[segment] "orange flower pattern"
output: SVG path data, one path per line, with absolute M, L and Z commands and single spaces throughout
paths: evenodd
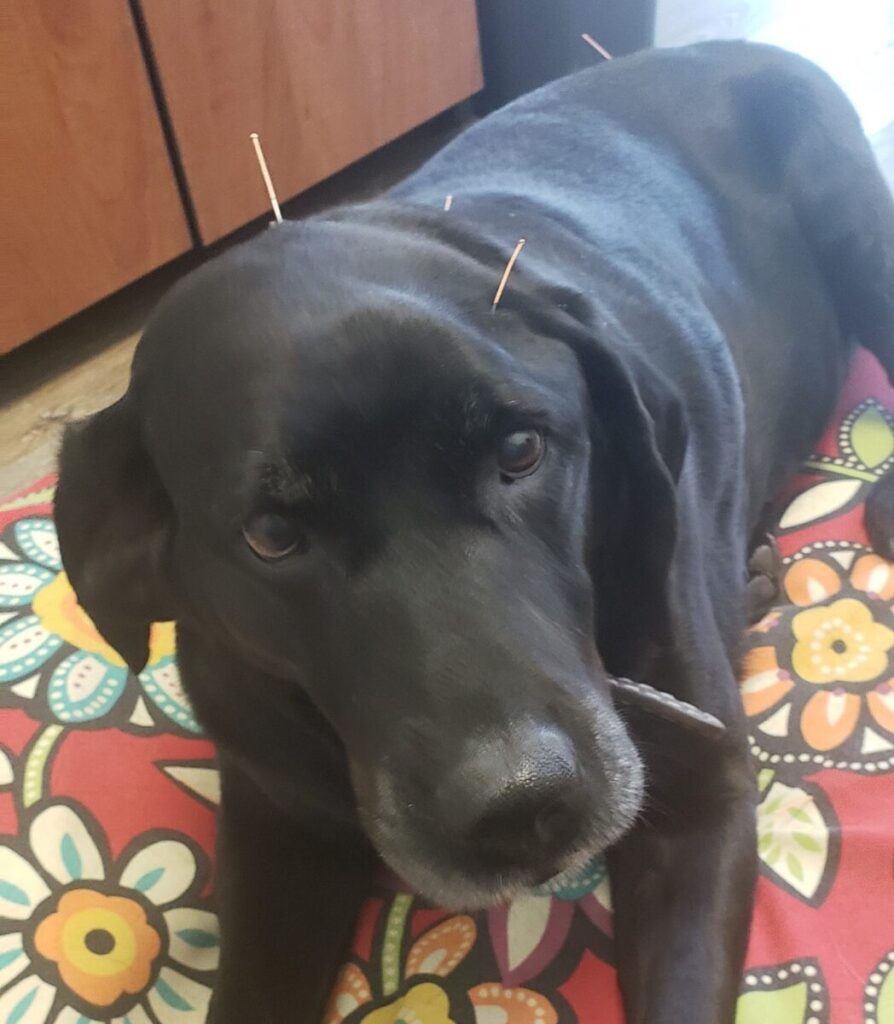
M 5 1024 L 48 1024 L 50 1008 L 56 1007 L 51 1024 L 169 1022 L 200 1024 L 208 1008 L 219 951 L 218 921 L 211 911 L 195 905 L 202 883 L 196 851 L 181 836 L 166 835 L 126 850 L 118 862 L 110 857 L 107 840 L 89 814 L 72 801 L 50 800 L 25 819 L 26 847 L 0 842 L 0 996 L 0 1020 Z
M 100 1007 L 111 1006 L 124 995 L 135 995 L 149 984 L 153 965 L 161 950 L 161 940 L 157 931 L 148 923 L 145 912 L 137 902 L 126 897 L 110 897 L 91 889 L 75 889 L 64 894 L 55 911 L 41 922 L 35 933 L 35 947 L 41 956 L 56 963 L 61 977 L 70 990 L 84 1001 Z
M 783 759 L 877 773 L 894 765 L 894 565 L 863 549 L 844 544 L 838 549 L 825 546 L 817 552 L 809 549 L 789 564 L 784 579 L 784 590 L 792 605 L 775 611 L 755 629 L 743 665 L 741 692 L 746 713 L 751 720 L 755 753 L 764 763 L 777 764 Z M 798 753 L 792 752 L 793 741 L 802 747 Z

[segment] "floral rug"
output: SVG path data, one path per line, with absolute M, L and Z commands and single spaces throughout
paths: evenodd
M 202 1024 L 207 1010 L 220 945 L 210 890 L 210 861 L 219 788 L 212 747 L 203 739 L 179 684 L 171 625 L 154 627 L 150 662 L 138 678 L 131 675 L 79 608 L 61 568 L 51 516 L 52 479 L 0 506 L 0 1024 Z M 831 427 L 794 490 L 779 527 L 779 543 L 786 562 L 785 601 L 752 632 L 741 681 L 762 794 L 757 820 L 762 877 L 736 1024 L 894 1024 L 894 566 L 870 553 L 862 524 L 862 505 L 872 484 L 894 461 L 894 396 L 875 362 L 859 355 Z M 454 914 L 429 907 L 382 877 L 359 916 L 351 957 L 339 978 L 324 1024 L 624 1024 L 612 960 L 611 894 L 603 863 L 597 859 L 573 886 L 534 893 L 489 914 Z

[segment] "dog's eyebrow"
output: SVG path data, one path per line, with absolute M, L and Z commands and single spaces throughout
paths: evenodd
M 328 471 L 322 474 L 312 474 L 296 469 L 285 460 L 273 462 L 265 462 L 259 469 L 257 480 L 257 492 L 263 500 L 272 501 L 290 506 L 310 503 L 333 491 L 337 484 L 334 471 Z
M 477 382 L 466 388 L 462 397 L 463 407 L 469 413 L 486 411 L 489 416 L 508 414 L 543 416 L 556 405 L 556 393 L 547 387 L 529 379 L 520 380 L 508 377 L 500 380 L 489 380 L 485 383 Z
M 511 396 L 502 396 L 494 391 L 486 394 L 475 392 L 467 394 L 462 404 L 462 429 L 467 436 L 486 434 L 493 430 L 519 421 L 541 423 L 547 420 L 549 404 L 535 391 L 521 398 L 515 390 Z

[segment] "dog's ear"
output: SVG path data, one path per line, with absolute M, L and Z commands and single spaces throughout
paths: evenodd
M 668 382 L 655 372 L 644 368 L 639 374 L 601 339 L 591 337 L 576 350 L 590 390 L 594 415 L 610 446 L 604 471 L 594 477 L 593 514 L 605 520 L 593 524 L 597 539 L 591 555 L 596 589 L 598 646 L 607 664 L 635 671 L 653 646 L 668 645 L 673 634 L 669 596 L 669 574 L 677 539 L 677 484 L 685 456 L 687 432 L 681 403 Z
M 612 342 L 603 332 L 612 328 L 594 325 L 595 318 L 585 300 L 575 293 L 547 288 L 546 292 L 523 295 L 516 300 L 529 324 L 569 345 L 575 352 L 588 387 L 595 423 L 607 439 L 609 480 L 602 472 L 594 481 L 601 493 L 594 493 L 594 541 L 591 555 L 597 605 L 597 636 L 600 652 L 612 671 L 634 673 L 651 646 L 669 644 L 672 635 L 668 580 L 677 537 L 676 485 L 682 471 L 687 445 L 687 429 L 682 403 L 667 378 Z
M 55 500 L 55 515 L 63 564 L 80 602 L 106 640 L 116 649 L 134 673 L 142 670 L 148 658 L 150 623 L 175 617 L 165 564 L 172 531 L 173 510 L 140 437 L 138 422 L 126 396 L 116 404 L 65 430 L 60 459 L 60 477 Z

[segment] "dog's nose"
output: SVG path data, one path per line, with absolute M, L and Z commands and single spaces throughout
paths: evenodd
M 587 818 L 587 796 L 570 739 L 557 728 L 528 726 L 512 733 L 511 738 L 483 738 L 467 756 L 441 797 L 446 799 L 446 821 L 453 822 L 470 853 L 483 867 L 493 870 L 529 869 L 538 873 L 549 872 L 558 859 L 581 838 Z

